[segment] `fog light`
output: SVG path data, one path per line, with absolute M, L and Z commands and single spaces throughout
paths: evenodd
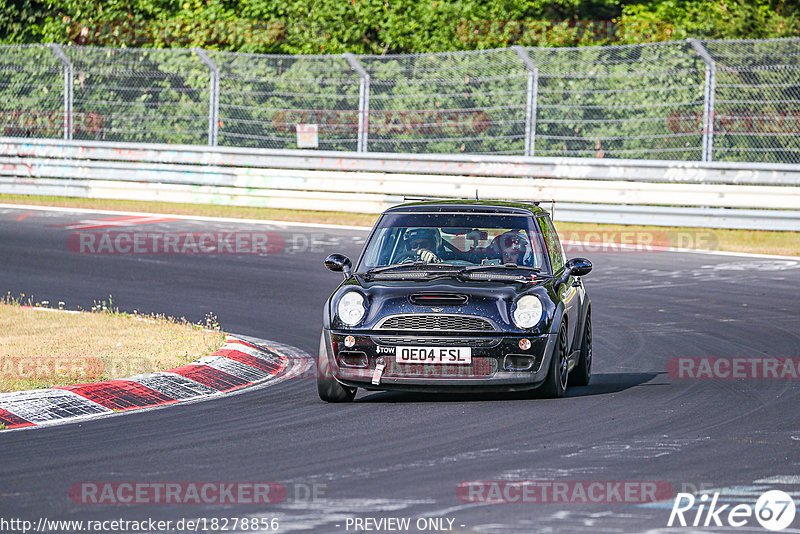
M 505 356 L 504 370 L 520 372 L 532 370 L 535 362 L 535 358 L 529 355 L 515 354 L 509 354 Z
M 354 346 L 355 344 L 355 337 L 350 335 L 345 337 L 344 343 L 346 347 L 350 348 Z
M 520 349 L 522 350 L 526 350 L 530 349 L 531 345 L 530 339 L 524 338 L 520 340 L 518 344 Z
M 364 368 L 368 367 L 368 359 L 366 355 L 363 351 L 341 351 L 338 357 L 340 366 L 345 367 L 359 367 Z

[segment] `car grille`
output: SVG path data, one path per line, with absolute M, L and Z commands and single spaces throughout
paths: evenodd
M 496 359 L 485 357 L 474 357 L 470 365 L 420 364 L 397 363 L 394 358 L 387 359 L 386 377 L 401 378 L 427 378 L 431 379 L 442 378 L 459 378 L 466 379 L 491 376 L 498 370 L 498 363 Z
M 493 347 L 500 343 L 500 338 L 481 338 L 447 337 L 443 338 L 425 337 L 380 337 L 374 338 L 378 343 L 386 345 L 407 345 L 436 346 Z
M 432 331 L 491 331 L 495 330 L 491 322 L 480 317 L 463 315 L 429 314 L 408 314 L 387 317 L 378 325 L 376 329 L 389 330 Z

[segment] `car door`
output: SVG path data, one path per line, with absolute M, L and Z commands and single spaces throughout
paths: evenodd
M 575 276 L 569 276 L 565 283 L 560 285 L 557 292 L 559 299 L 563 302 L 568 321 L 568 347 L 572 350 L 578 347 L 575 343 L 578 334 L 577 330 L 579 326 L 578 316 L 580 304 L 579 286 L 573 285 L 576 281 Z M 553 273 L 557 277 L 562 275 L 564 270 L 565 256 L 560 240 L 551 220 L 547 213 L 537 218 L 538 223 L 544 238 Z

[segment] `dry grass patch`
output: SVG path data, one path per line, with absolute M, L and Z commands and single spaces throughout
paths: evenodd
M 787 256 L 800 256 L 800 232 L 743 230 L 681 227 L 666 227 L 623 225 L 605 225 L 586 223 L 559 222 L 555 222 L 562 240 L 582 240 L 586 238 L 593 240 L 598 237 L 617 242 L 631 242 L 644 246 L 649 243 L 658 246 L 695 249 L 782 255 Z
M 218 330 L 211 330 L 180 320 L 158 316 L 120 313 L 108 310 L 96 312 L 67 312 L 21 306 L 7 298 L 0 301 L 0 331 L 4 332 L 0 340 L 0 392 L 14 391 L 100 381 L 168 369 L 183 365 L 215 351 L 224 344 L 224 334 Z

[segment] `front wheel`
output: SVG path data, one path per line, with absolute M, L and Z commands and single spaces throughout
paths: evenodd
M 335 379 L 330 368 L 330 362 L 325 341 L 325 335 L 323 330 L 320 341 L 319 353 L 317 361 L 317 382 L 318 394 L 323 401 L 332 403 L 347 402 L 351 402 L 356 395 L 357 389 L 344 386 Z
M 562 321 L 559 331 L 558 337 L 551 360 L 547 376 L 544 383 L 541 388 L 542 394 L 546 397 L 555 398 L 559 398 L 564 396 L 567 384 L 568 375 L 567 346 L 567 333 L 566 324 Z
M 578 386 L 587 386 L 591 380 L 592 357 L 592 332 L 591 315 L 587 314 L 578 366 L 575 367 L 570 375 L 571 382 Z

